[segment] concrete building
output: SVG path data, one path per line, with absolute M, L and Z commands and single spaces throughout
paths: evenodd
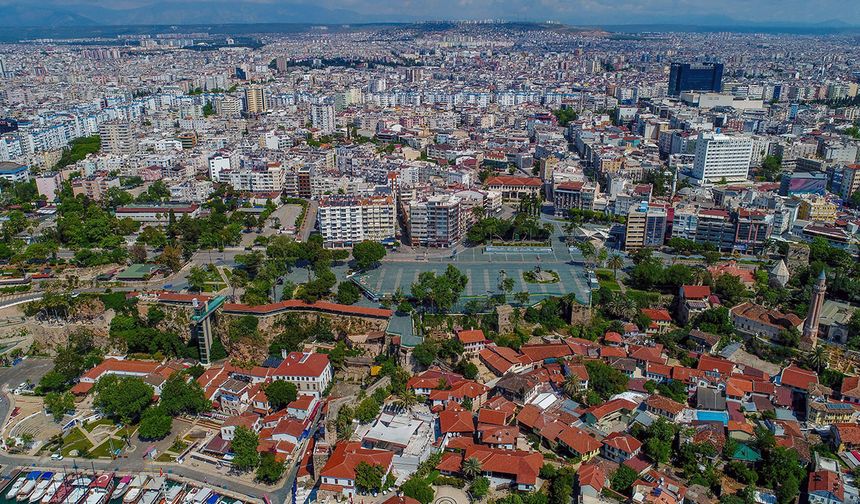
M 381 241 L 394 238 L 397 219 L 393 196 L 383 196 L 358 197 L 350 196 L 330 196 L 320 200 L 317 215 L 318 226 L 326 247 L 350 247 L 364 240 Z
M 704 183 L 711 183 L 723 181 L 736 182 L 747 181 L 752 151 L 752 142 L 750 138 L 741 136 L 732 136 L 718 133 L 702 132 L 697 139 L 693 170 L 693 177 Z
M 133 137 L 131 133 L 131 128 L 129 123 L 124 121 L 110 121 L 99 124 L 99 133 L 101 140 L 101 150 L 105 153 L 122 155 L 133 154 L 136 150 L 136 145 Z
M 245 90 L 244 104 L 245 112 L 249 114 L 258 114 L 266 112 L 269 110 L 268 98 L 263 87 L 254 85 L 247 88 Z
M 119 188 L 121 184 L 118 177 L 110 177 L 103 173 L 83 178 L 79 177 L 72 181 L 72 191 L 75 196 L 82 194 L 94 201 L 100 201 L 106 196 L 109 189 L 114 187 Z
M 643 202 L 639 206 L 630 209 L 627 216 L 625 239 L 625 251 L 629 252 L 638 250 L 644 247 L 658 247 L 663 245 L 665 238 L 667 222 L 667 213 L 664 208 L 647 206 L 649 205 Z
M 460 200 L 457 196 L 439 195 L 434 195 L 423 201 L 412 202 L 409 206 L 409 212 L 408 225 L 410 237 L 410 241 L 413 246 L 440 247 L 449 247 L 459 242 L 464 233 L 464 217 L 461 211 Z
M 334 132 L 336 127 L 335 120 L 334 106 L 326 103 L 322 103 L 320 104 L 313 104 L 311 107 L 311 118 L 312 126 L 317 129 L 323 134 L 330 134 Z

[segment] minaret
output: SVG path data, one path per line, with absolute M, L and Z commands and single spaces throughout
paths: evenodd
M 823 268 L 813 289 L 812 296 L 810 302 L 808 314 L 804 323 L 800 346 L 800 350 L 812 350 L 816 347 L 819 326 L 819 322 L 824 300 L 826 288 L 826 276 Z

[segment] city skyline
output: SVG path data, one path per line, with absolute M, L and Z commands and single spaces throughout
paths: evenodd
M 2 7 L 7 13 L 0 26 L 87 26 L 110 25 L 270 23 L 359 23 L 494 19 L 506 21 L 555 22 L 578 26 L 670 25 L 712 27 L 784 27 L 841 29 L 860 26 L 860 5 L 852 5 L 832 0 L 778 2 L 771 0 L 753 3 L 736 0 L 711 4 L 701 4 L 687 0 L 655 0 L 614 3 L 579 0 L 564 2 L 556 0 L 543 0 L 536 5 L 518 0 L 447 0 L 379 2 L 375 0 L 326 0 L 316 3 L 261 0 L 241 0 L 237 2 L 194 0 L 189 2 L 138 0 L 128 0 L 107 3 L 100 0 L 53 0 L 41 2 L 41 9 L 32 9 L 32 3 L 19 0 L 4 1 Z

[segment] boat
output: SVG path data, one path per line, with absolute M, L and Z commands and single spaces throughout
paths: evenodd
M 182 504 L 190 504 L 193 502 L 196 495 L 201 489 L 198 487 L 191 487 L 185 495 L 182 500 Z
M 96 478 L 91 484 L 88 492 L 84 500 L 83 499 L 84 504 L 105 504 L 108 500 L 114 488 L 114 473 L 103 473 Z
M 18 500 L 22 500 L 26 499 L 36 486 L 39 480 L 42 475 L 42 471 L 30 471 L 25 478 L 25 483 L 22 485 L 17 494 L 12 496 L 12 498 L 16 498 Z
M 89 491 L 89 488 L 93 480 L 89 477 L 85 476 L 79 476 L 72 481 L 72 490 L 63 501 L 64 504 L 77 504 L 82 501 Z
M 143 487 L 147 480 L 147 476 L 143 475 L 136 475 L 133 479 L 129 485 L 127 490 L 123 499 L 123 503 L 130 504 L 136 501 L 140 496 Z
M 22 476 L 13 482 L 10 488 L 6 494 L 6 499 L 11 500 L 15 498 L 20 490 L 27 480 L 27 476 Z
M 69 477 L 64 481 L 50 497 L 46 502 L 44 497 L 41 504 L 61 504 L 73 489 L 72 482 L 73 478 Z
M 22 496 L 20 492 L 17 500 L 22 501 L 33 502 L 41 499 L 49 485 L 52 483 L 54 474 L 51 472 L 46 472 L 41 475 L 41 478 L 35 486 L 35 488 L 27 495 Z
M 162 501 L 166 504 L 177 504 L 181 501 L 184 494 L 184 485 L 176 485 L 167 489 L 163 497 Z
M 221 499 L 221 495 L 216 493 L 212 493 L 206 501 L 206 504 L 217 504 Z
M 65 479 L 65 475 L 62 473 L 54 473 L 50 479 L 46 480 L 47 484 L 41 492 L 40 494 L 38 488 L 31 494 L 29 501 L 30 504 L 34 504 L 42 502 L 48 502 L 56 491 L 62 484 Z
M 133 478 L 129 475 L 122 477 L 118 483 L 112 494 L 112 499 L 117 499 L 123 496 L 129 488 L 129 486 Z
M 157 501 L 163 490 L 166 479 L 163 477 L 153 477 L 145 484 L 143 494 L 140 499 L 140 504 L 156 504 Z
M 193 500 L 193 504 L 203 504 L 212 492 L 212 490 L 204 487 L 199 490 Z

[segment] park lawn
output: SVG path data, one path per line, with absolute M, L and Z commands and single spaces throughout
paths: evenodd
M 189 445 L 181 440 L 177 440 L 169 449 L 169 451 L 179 454 L 181 454 L 184 450 L 188 448 Z
M 616 292 L 621 290 L 621 289 L 612 271 L 608 269 L 597 269 L 595 272 L 598 279 L 599 284 L 601 288 L 605 288 L 611 291 Z
M 93 445 L 86 437 L 84 433 L 77 426 L 63 440 L 64 443 L 60 453 L 64 456 L 69 456 L 72 451 L 77 450 L 79 454 L 83 451 L 87 451 L 91 449 Z
M 111 419 L 103 418 L 96 421 L 85 424 L 84 427 L 87 432 L 93 432 L 94 429 L 100 425 L 115 425 Z
M 631 289 L 626 290 L 626 296 L 632 299 L 641 307 L 648 307 L 659 303 L 661 298 L 659 292 L 654 292 Z
M 112 438 L 107 440 L 89 452 L 91 456 L 97 458 L 112 458 L 113 455 L 111 449 L 115 450 L 124 447 L 124 442 L 120 439 Z
M 156 461 L 161 462 L 173 462 L 176 460 L 173 456 L 166 453 L 163 453 L 156 457 Z

